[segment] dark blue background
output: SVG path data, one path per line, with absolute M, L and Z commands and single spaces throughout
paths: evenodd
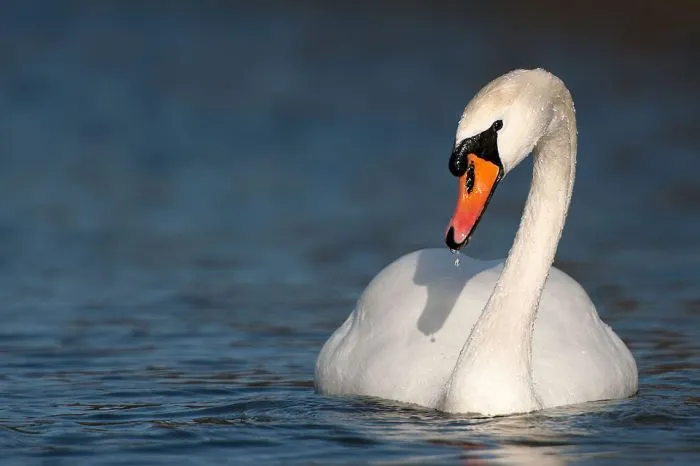
M 545 459 L 591 462 L 699 461 L 700 312 L 698 182 L 698 56 L 693 30 L 697 6 L 676 0 L 652 7 L 611 2 L 579 3 L 544 2 L 529 8 L 505 1 L 487 6 L 394 2 L 331 6 L 324 3 L 261 3 L 256 6 L 222 2 L 85 2 L 7 2 L 0 16 L 0 428 L 3 462 L 85 464 L 331 462 L 408 461 L 431 462 L 497 458 L 541 464 Z M 630 346 L 640 366 L 640 394 L 631 400 L 489 421 L 475 421 L 372 400 L 327 399 L 312 393 L 313 365 L 324 340 L 345 319 L 366 283 L 389 261 L 418 248 L 440 246 L 458 187 L 446 167 L 458 117 L 473 94 L 491 79 L 514 68 L 542 66 L 564 79 L 575 98 L 580 135 L 578 179 L 556 264 L 586 286 L 604 318 Z M 505 179 L 466 253 L 481 258 L 503 257 L 510 246 L 527 190 L 529 162 Z

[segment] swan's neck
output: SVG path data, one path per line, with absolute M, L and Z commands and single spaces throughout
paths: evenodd
M 552 263 L 562 231 L 571 197 L 575 172 L 576 150 L 576 131 L 573 107 L 568 91 L 564 90 L 552 103 L 552 118 L 541 138 L 537 141 L 533 150 L 534 163 L 532 183 L 515 240 L 494 290 L 483 312 L 473 329 L 460 355 L 446 391 L 445 408 L 450 411 L 470 411 L 493 415 L 532 411 L 541 408 L 533 383 L 531 357 L 532 336 L 540 297 Z

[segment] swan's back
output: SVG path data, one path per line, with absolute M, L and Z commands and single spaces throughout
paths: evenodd
M 320 393 L 369 395 L 437 408 L 444 395 L 445 385 L 453 370 L 462 347 L 492 292 L 502 268 L 501 262 L 484 262 L 462 257 L 460 267 L 453 266 L 454 258 L 447 249 L 427 249 L 408 254 L 388 266 L 377 275 L 361 295 L 355 310 L 324 346 L 316 365 L 316 387 Z M 533 337 L 533 378 L 539 398 L 545 407 L 625 396 L 636 391 L 636 365 L 624 344 L 599 318 L 585 291 L 568 275 L 553 267 L 542 296 Z M 629 386 L 631 380 L 635 381 L 634 387 Z

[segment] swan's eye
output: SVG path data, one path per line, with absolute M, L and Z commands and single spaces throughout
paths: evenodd
M 497 120 L 493 123 L 492 128 L 496 131 L 502 130 L 503 124 L 502 120 Z
M 475 178 L 474 163 L 470 160 L 466 173 L 466 189 L 469 195 L 472 191 L 474 186 Z

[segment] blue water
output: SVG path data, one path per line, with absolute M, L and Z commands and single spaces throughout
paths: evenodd
M 141 7 L 89 2 L 30 3 L 5 7 L 0 19 L 0 303 L 0 462 L 21 464 L 438 463 L 504 460 L 508 464 L 688 464 L 700 462 L 700 283 L 697 92 L 698 62 L 684 49 L 643 50 L 619 38 L 530 25 L 525 35 L 497 11 L 456 9 L 435 13 L 416 6 L 392 9 L 307 7 L 272 4 L 254 9 L 230 5 Z M 387 262 L 418 248 L 440 246 L 457 190 L 447 162 L 458 115 L 475 91 L 493 77 L 518 66 L 545 66 L 566 80 L 576 100 L 580 135 L 578 177 L 571 211 L 556 263 L 586 287 L 604 318 L 631 347 L 640 368 L 640 392 L 635 398 L 497 419 L 469 419 L 374 399 L 321 397 L 313 393 L 314 358 L 331 332 L 344 320 L 364 286 Z M 504 180 L 467 253 L 492 259 L 506 254 L 527 192 L 528 162 Z

